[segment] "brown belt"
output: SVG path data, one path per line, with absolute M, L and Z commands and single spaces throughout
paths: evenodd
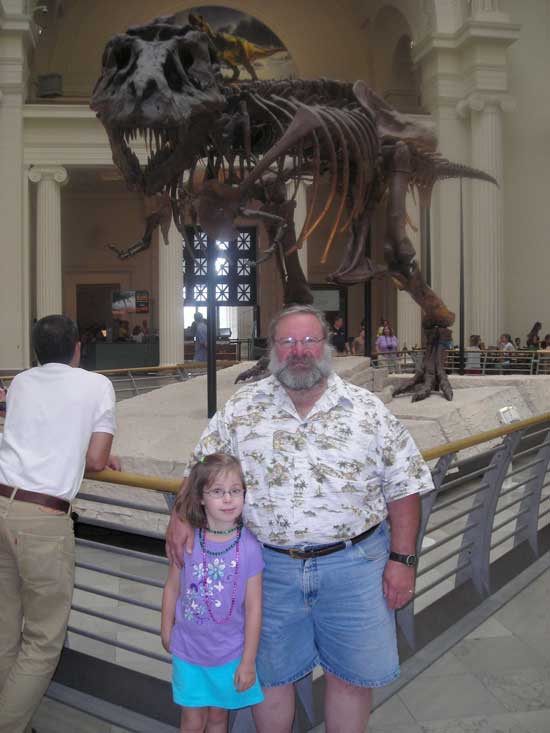
M 13 498 L 17 501 L 27 502 L 36 504 L 67 513 L 70 509 L 71 504 L 67 501 L 47 494 L 19 489 L 6 485 L 0 483 L 0 495 L 10 498 L 14 494 Z
M 365 539 L 375 531 L 381 524 L 377 524 L 359 535 L 356 536 L 347 541 L 343 541 L 309 549 L 287 548 L 272 546 L 264 543 L 264 547 L 277 552 L 288 555 L 294 559 L 299 559 L 303 560 L 328 555 L 343 549 L 350 543 L 353 545 Z

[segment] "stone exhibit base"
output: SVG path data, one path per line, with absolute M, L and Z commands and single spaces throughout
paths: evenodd
M 392 386 L 409 377 L 404 375 L 388 375 L 387 369 L 373 369 L 366 357 L 343 357 L 334 359 L 334 370 L 344 378 L 374 391 L 405 424 L 421 449 L 427 449 L 500 426 L 499 409 L 514 405 L 522 419 L 550 410 L 550 376 L 491 376 L 450 376 L 455 398 L 450 403 L 437 393 L 420 403 L 412 403 L 409 396 L 391 397 Z M 204 375 L 119 402 L 117 406 L 118 431 L 113 450 L 121 457 L 124 471 L 169 478 L 181 478 L 188 459 L 207 421 L 207 379 Z M 75 508 L 83 516 L 101 516 L 103 520 L 117 522 L 130 526 L 142 526 L 150 531 L 164 532 L 166 518 L 161 515 L 78 501 Z M 142 504 L 163 507 L 167 504 L 161 495 L 118 486 L 86 482 L 82 490 L 130 501 L 139 500 Z M 238 387 L 233 383 L 238 375 L 253 363 L 241 363 L 218 372 L 218 407 L 222 406 Z M 481 452 L 482 448 L 472 448 L 469 453 Z

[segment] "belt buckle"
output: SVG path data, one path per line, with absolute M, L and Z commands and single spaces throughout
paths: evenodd
M 293 559 L 303 559 L 302 557 L 303 553 L 300 549 L 290 548 L 288 551 L 289 556 Z

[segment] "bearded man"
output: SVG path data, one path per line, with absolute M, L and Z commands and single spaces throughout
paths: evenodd
M 327 733 L 364 733 L 370 712 L 372 688 L 388 684 L 399 675 L 394 612 L 412 598 L 415 580 L 416 546 L 420 509 L 419 493 L 433 489 L 430 472 L 407 431 L 371 392 L 345 382 L 332 372 L 328 327 L 321 313 L 309 306 L 291 306 L 277 315 L 270 327 L 270 377 L 241 388 L 210 421 L 195 450 L 194 461 L 212 452 L 227 452 L 241 459 L 247 486 L 243 520 L 263 544 L 265 566 L 263 586 L 264 606 L 257 670 L 266 700 L 253 710 L 258 733 L 290 733 L 295 711 L 294 684 L 320 663 L 326 676 L 325 721 Z M 167 535 L 167 551 L 170 561 L 181 565 L 185 544 L 189 552 L 193 537 L 190 527 L 173 516 Z

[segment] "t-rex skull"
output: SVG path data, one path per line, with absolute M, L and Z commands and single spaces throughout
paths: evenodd
M 182 172 L 191 166 L 205 143 L 215 121 L 225 104 L 225 99 L 221 91 L 221 77 L 216 53 L 206 34 L 187 26 L 176 25 L 174 18 L 161 17 L 144 26 L 134 27 L 110 40 L 103 54 L 101 75 L 94 88 L 91 105 L 108 133 L 115 163 L 122 173 L 130 189 L 144 191 L 148 196 L 168 189 Z M 131 140 L 144 136 L 149 155 L 146 165 L 142 169 L 136 154 L 131 148 Z

